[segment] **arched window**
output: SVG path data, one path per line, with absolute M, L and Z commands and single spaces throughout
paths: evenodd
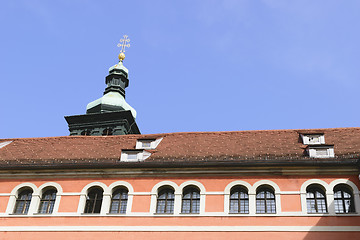
M 315 185 L 311 185 L 307 187 L 307 212 L 310 213 L 327 213 L 327 207 L 325 193 L 321 186 Z
M 84 213 L 100 213 L 103 197 L 103 189 L 99 187 L 93 187 L 89 189 L 86 201 Z
M 32 197 L 32 193 L 33 193 L 32 189 L 22 189 L 24 190 L 20 190 L 17 198 L 14 210 L 14 214 L 27 214 L 28 212 Z
M 108 127 L 109 128 L 105 128 L 103 131 L 102 135 L 104 136 L 113 135 L 113 129 Z
M 126 213 L 127 204 L 128 198 L 128 190 L 124 188 L 118 188 L 113 192 L 111 200 L 110 213 Z
M 256 196 L 256 213 L 276 213 L 276 204 L 274 190 L 271 188 L 267 186 L 263 186 L 258 188 Z
M 182 198 L 182 213 L 199 213 L 200 211 L 200 191 L 197 187 L 193 186 L 189 186 L 184 188 Z
M 230 207 L 229 212 L 232 213 L 249 213 L 249 201 L 248 192 L 246 188 L 239 186 L 235 186 L 231 189 L 230 194 Z
M 49 214 L 53 212 L 54 207 L 56 198 L 57 190 L 55 189 L 48 189 L 42 194 L 39 207 L 38 213 L 47 214 Z
M 81 135 L 87 136 L 91 135 L 91 130 L 87 129 L 85 131 L 84 129 L 81 133 Z
M 164 188 L 159 189 L 157 200 L 157 204 L 156 213 L 168 214 L 172 214 L 174 211 L 174 191 L 172 188 L 168 187 L 164 187 Z
M 344 184 L 340 184 L 334 187 L 334 198 L 335 212 L 338 213 L 353 213 L 355 212 L 355 208 L 353 194 L 349 187 Z

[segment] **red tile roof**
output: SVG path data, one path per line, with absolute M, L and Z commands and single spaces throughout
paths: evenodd
M 148 150 L 153 154 L 141 164 L 176 164 L 214 162 L 244 162 L 253 163 L 257 161 L 269 162 L 286 161 L 296 162 L 297 160 L 322 161 L 321 159 L 310 159 L 305 153 L 306 145 L 302 144 L 300 133 L 324 133 L 326 145 L 334 145 L 336 157 L 327 161 L 339 162 L 343 159 L 353 159 L 358 160 L 360 156 L 360 128 L 334 128 L 332 129 L 276 130 L 218 132 L 202 132 L 174 133 L 139 135 L 105 136 L 72 136 L 37 138 L 0 139 L 0 143 L 7 141 L 12 141 L 12 143 L 0 148 L 0 167 L 5 168 L 11 166 L 30 166 L 40 165 L 47 166 L 86 165 L 126 164 L 128 166 L 134 165 L 138 163 L 124 163 L 119 161 L 122 149 L 135 149 L 137 139 L 147 139 L 164 137 L 155 150 Z

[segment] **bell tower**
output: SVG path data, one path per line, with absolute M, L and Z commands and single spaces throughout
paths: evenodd
M 125 57 L 125 48 L 130 46 L 130 40 L 127 35 L 124 35 L 117 47 L 121 47 L 119 58 L 119 62 L 113 66 L 109 68 L 109 75 L 104 79 L 107 86 L 102 97 L 88 104 L 86 110 L 86 114 L 81 115 L 65 116 L 67 122 L 69 127 L 70 135 L 88 135 L 92 136 L 111 135 L 141 134 L 135 121 L 136 115 L 136 111 L 125 100 L 125 88 L 129 86 L 128 69 L 123 64 Z

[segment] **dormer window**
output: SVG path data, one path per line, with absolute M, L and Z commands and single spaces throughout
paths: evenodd
M 334 147 L 332 146 L 326 146 L 322 145 L 324 146 L 308 146 L 307 150 L 310 157 L 317 158 L 331 158 L 335 157 L 334 152 Z
M 138 139 L 136 145 L 136 149 L 156 149 L 156 148 L 163 138 L 159 138 L 157 139 Z
M 325 138 L 323 134 L 301 134 L 301 135 L 303 142 L 304 145 L 314 145 L 325 144 Z
M 142 161 L 151 156 L 151 153 L 148 152 L 143 150 L 142 151 L 132 150 L 122 150 L 121 157 L 120 161 L 123 162 L 133 162 Z

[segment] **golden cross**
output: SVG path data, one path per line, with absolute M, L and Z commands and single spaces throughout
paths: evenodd
M 127 35 L 124 35 L 122 40 L 121 38 L 120 41 L 117 45 L 117 47 L 121 47 L 120 53 L 124 53 L 125 51 L 125 47 L 128 47 L 129 49 L 130 45 L 130 38 L 129 40 Z

